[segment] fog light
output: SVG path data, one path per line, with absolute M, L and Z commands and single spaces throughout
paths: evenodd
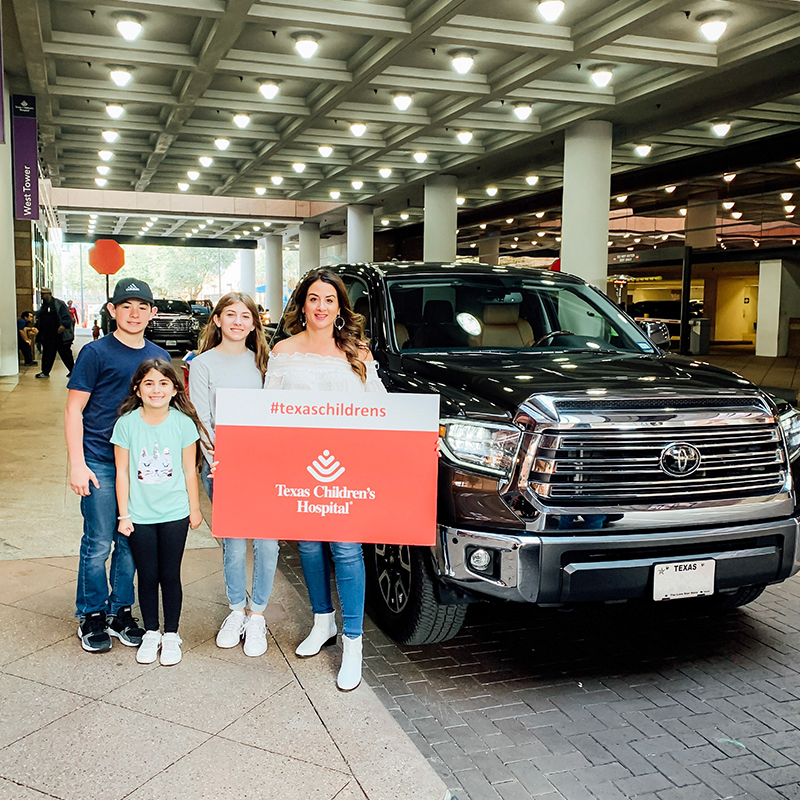
M 477 570 L 484 571 L 490 567 L 492 563 L 492 556 L 486 549 L 478 548 L 471 553 L 469 557 L 470 566 Z

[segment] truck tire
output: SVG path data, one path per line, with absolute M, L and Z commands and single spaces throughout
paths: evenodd
M 720 594 L 710 598 L 710 605 L 716 610 L 728 610 L 738 608 L 746 605 L 757 599 L 764 592 L 766 585 L 749 586 L 741 587 L 734 592 L 727 594 Z
M 364 544 L 367 608 L 373 620 L 384 632 L 400 644 L 426 644 L 446 641 L 456 636 L 464 621 L 467 609 L 466 605 L 445 605 L 438 599 L 427 553 L 424 548 L 402 545 Z

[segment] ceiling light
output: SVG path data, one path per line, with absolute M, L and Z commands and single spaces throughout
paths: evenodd
M 727 173 L 722 176 L 724 181 L 728 183 L 732 182 L 736 177 L 736 173 Z
M 107 180 L 104 178 L 95 178 L 95 183 L 98 187 L 102 188 L 103 187 L 107 184 Z
M 485 191 L 488 196 L 492 197 L 496 196 L 498 192 L 498 188 L 495 186 L 488 186 Z
M 192 181 L 194 181 L 198 179 L 200 175 L 199 171 L 194 170 L 190 170 L 188 171 L 187 172 L 187 177 Z
M 354 136 L 359 137 L 363 136 L 367 129 L 367 126 L 363 123 L 358 122 L 354 122 L 349 127 L 350 131 Z
M 591 71 L 591 79 L 596 86 L 600 88 L 605 88 L 610 84 L 613 78 L 613 73 L 610 67 L 606 66 L 598 66 Z
M 401 220 L 406 221 L 408 220 L 410 215 L 406 212 L 402 212 L 400 215 Z
M 141 33 L 143 28 L 141 20 L 144 18 L 139 15 L 127 14 L 125 16 L 119 17 L 116 23 L 116 29 L 123 38 L 128 41 L 134 41 Z
M 109 174 L 110 170 L 111 169 L 107 166 L 103 165 L 95 167 L 97 171 L 101 176 L 105 176 Z
M 384 167 L 379 169 L 379 173 L 382 178 L 387 179 L 392 175 L 392 169 L 387 167 Z
M 210 167 L 213 163 L 213 158 L 209 156 L 200 156 L 199 159 L 199 163 L 205 168 Z
M 466 203 L 466 198 L 462 196 L 457 196 L 456 201 L 457 206 L 462 206 Z
M 260 231 L 261 227 L 262 226 L 256 225 L 253 226 L 253 231 L 257 232 Z
M 507 224 L 511 224 L 514 222 L 514 218 L 508 218 L 505 220 Z
M 199 223 L 198 226 L 198 228 L 202 230 L 206 228 L 207 227 L 205 223 Z
M 97 220 L 98 216 L 96 213 L 93 213 L 89 215 L 89 219 L 92 220 Z
M 303 172 L 306 168 L 306 164 L 302 162 L 296 162 L 291 165 L 294 171 L 299 174 Z
M 421 151 L 417 151 L 413 153 L 414 160 L 419 164 L 423 164 L 427 160 L 428 156 L 427 152 Z
M 532 110 L 531 105 L 525 102 L 518 102 L 514 104 L 513 114 L 521 121 L 525 121 L 531 116 Z
M 472 141 L 473 135 L 472 131 L 461 131 L 457 133 L 457 138 L 459 142 L 463 145 L 468 145 Z
M 303 59 L 309 59 L 313 57 L 318 50 L 319 42 L 319 36 L 309 33 L 300 33 L 294 35 L 295 41 L 295 50 Z
M 330 197 L 334 200 L 338 200 L 339 199 L 341 194 L 340 191 L 336 190 L 331 190 L 329 193 Z
M 381 220 L 381 225 L 385 227 L 386 225 L 387 227 L 390 223 L 390 221 L 388 218 L 384 218 L 382 219 Z
M 197 228 L 192 228 L 191 230 L 192 234 L 194 234 L 198 233 L 199 229 Z
M 124 113 L 124 108 L 119 104 L 114 103 L 110 104 L 107 104 L 105 108 L 106 112 L 111 118 L 115 119 L 119 119 Z
M 525 180 L 528 186 L 534 186 L 539 182 L 539 177 L 535 175 L 526 176 Z
M 184 192 L 188 190 L 189 188 L 189 184 L 185 182 L 179 182 L 177 185 L 180 191 Z
M 413 100 L 411 95 L 406 92 L 395 92 L 393 95 L 393 103 L 399 111 L 404 112 L 412 105 Z
M 722 138 L 726 136 L 729 132 L 731 128 L 731 124 L 727 122 L 717 122 L 712 125 L 712 131 L 717 137 Z
M 237 240 L 241 238 L 241 235 L 239 234 L 235 234 L 234 237 L 235 240 Z
M 279 94 L 279 84 L 275 81 L 271 80 L 260 83 L 259 91 L 265 99 L 270 100 L 274 99 Z
M 213 225 L 215 221 L 213 220 L 215 219 L 208 218 L 204 221 L 209 225 Z
M 539 0 L 537 7 L 537 11 L 544 20 L 549 23 L 553 23 L 557 21 L 563 12 L 565 7 L 565 0 Z
M 333 148 L 329 145 L 320 145 L 318 149 L 319 154 L 324 158 L 327 158 L 331 156 L 333 152 Z
M 487 224 L 486 223 L 482 223 L 478 226 L 481 230 L 485 230 L 487 226 Z
M 518 246 L 518 244 L 516 243 L 512 243 L 509 245 L 511 249 L 516 249 Z
M 237 113 L 233 118 L 233 122 L 238 128 L 243 129 L 249 125 L 251 120 L 249 115 L 242 113 Z
M 449 54 L 451 57 L 451 64 L 455 71 L 463 75 L 468 73 L 472 68 L 474 64 L 474 57 L 475 51 L 469 50 L 459 50 L 457 51 L 453 51 Z
M 242 233 L 243 236 L 249 236 L 250 232 L 249 230 L 243 230 Z
M 633 242 L 637 244 L 642 242 L 641 238 L 634 238 Z
M 117 131 L 113 130 L 104 130 L 101 135 L 104 140 L 109 143 L 113 143 L 117 140 L 119 135 Z
M 119 87 L 125 87 L 130 81 L 133 75 L 127 69 L 119 68 L 110 70 L 109 76 L 114 83 Z
M 114 158 L 114 154 L 112 151 L 106 150 L 98 151 L 98 156 L 102 161 L 107 162 Z
M 669 234 L 663 234 L 661 237 L 662 240 L 665 241 L 669 238 Z
M 652 149 L 650 145 L 644 144 L 640 144 L 635 146 L 635 152 L 638 156 L 643 158 L 648 156 L 651 152 Z
M 537 236 L 540 237 L 540 238 L 545 236 L 546 232 L 544 231 L 539 231 L 538 233 L 537 231 Z
M 216 138 L 214 141 L 215 146 L 221 151 L 227 150 L 230 144 L 229 140 L 225 138 Z
M 266 191 L 266 187 L 261 186 L 257 186 L 256 188 L 255 186 L 255 192 L 258 196 L 262 196 L 265 195 Z
M 732 201 L 726 201 L 722 203 L 722 205 L 723 209 L 728 210 L 730 210 L 734 208 L 735 203 Z
M 156 216 L 151 216 L 149 219 L 149 221 L 154 222 L 158 221 L 159 218 Z
M 735 211 L 731 213 L 731 217 L 737 220 L 741 218 L 742 216 L 742 212 L 740 211 Z
M 784 192 L 780 194 L 781 199 L 785 202 L 787 202 L 791 200 L 793 196 L 793 192 Z
M 362 189 L 363 185 L 363 181 L 357 179 L 351 181 L 351 185 L 354 190 L 358 191 Z
M 795 205 L 786 205 L 785 204 L 784 209 L 787 214 L 790 214 L 794 212 L 796 207 Z
M 717 42 L 726 31 L 730 14 L 724 11 L 716 11 L 698 15 L 696 18 L 700 25 L 700 31 L 708 42 Z
M 669 194 L 670 194 L 674 193 L 677 187 L 674 185 L 671 185 L 664 187 L 664 191 Z
M 541 219 L 544 217 L 545 213 L 544 211 L 540 211 L 535 213 L 536 218 Z
M 278 175 L 273 175 L 275 176 L 271 176 L 270 180 L 272 184 L 276 186 L 280 186 L 284 180 L 282 176 Z
M 627 200 L 628 199 L 628 195 L 620 195 L 616 197 L 616 201 L 619 203 L 624 204 Z
M 469 244 L 470 248 L 475 248 L 477 246 L 474 242 Z

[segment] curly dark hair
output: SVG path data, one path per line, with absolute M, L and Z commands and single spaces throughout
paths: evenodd
M 304 329 L 304 307 L 310 286 L 317 281 L 321 281 L 334 287 L 339 305 L 339 314 L 345 322 L 341 329 L 333 328 L 333 335 L 336 345 L 345 355 L 353 371 L 365 382 L 367 373 L 366 365 L 359 355 L 369 348 L 364 331 L 365 320 L 363 316 L 353 311 L 342 279 L 332 270 L 325 268 L 318 268 L 306 273 L 295 290 L 286 308 L 283 326 L 288 333 L 295 335 Z

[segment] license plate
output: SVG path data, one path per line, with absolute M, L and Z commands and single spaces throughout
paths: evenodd
M 167 340 L 166 343 L 166 347 L 177 347 L 177 340 Z
M 714 594 L 715 564 L 714 559 L 707 559 L 659 564 L 655 564 L 653 588 L 655 601 L 706 596 Z

